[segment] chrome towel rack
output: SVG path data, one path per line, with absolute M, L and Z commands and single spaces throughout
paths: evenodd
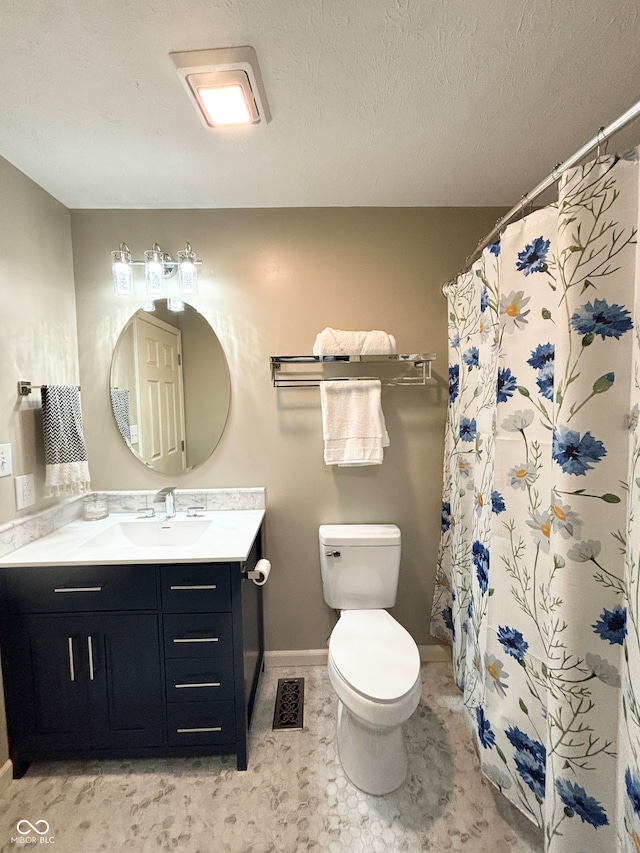
M 20 380 L 18 383 L 18 395 L 21 397 L 25 397 L 31 394 L 33 389 L 41 389 L 42 385 L 37 384 L 33 384 L 29 381 L 24 380 Z M 73 386 L 80 390 L 81 390 L 81 386 Z M 56 384 L 55 382 L 50 384 Z
M 437 357 L 432 353 L 412 354 L 346 355 L 328 355 L 270 356 L 271 381 L 274 387 L 279 388 L 307 386 L 316 387 L 326 381 L 354 381 L 368 379 L 379 379 L 383 385 L 424 385 L 431 377 L 431 363 Z M 377 376 L 361 375 L 347 366 L 347 375 L 344 375 L 343 366 L 364 365 L 392 365 L 397 368 L 392 375 L 386 375 L 386 369 L 379 370 Z

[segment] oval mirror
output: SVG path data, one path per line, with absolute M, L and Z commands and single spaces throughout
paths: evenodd
M 184 310 L 168 310 L 168 299 L 153 301 L 153 310 L 139 309 L 124 327 L 115 347 L 110 374 L 110 393 L 112 410 L 119 431 L 130 450 L 144 465 L 162 474 L 174 476 L 193 470 L 210 456 L 222 436 L 228 415 L 231 394 L 229 370 L 223 349 L 215 333 L 205 318 L 189 304 L 183 302 Z

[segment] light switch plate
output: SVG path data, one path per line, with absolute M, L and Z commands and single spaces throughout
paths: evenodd
M 0 444 L 0 477 L 8 476 L 12 474 L 12 465 L 11 444 L 6 443 L 4 444 Z
M 26 508 L 35 504 L 35 495 L 34 474 L 28 474 L 15 477 L 16 508 L 19 510 Z

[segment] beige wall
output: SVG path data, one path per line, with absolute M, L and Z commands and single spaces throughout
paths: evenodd
M 205 261 L 200 273 L 200 294 L 191 300 L 214 327 L 228 356 L 232 383 L 232 403 L 228 425 L 218 448 L 206 463 L 177 482 L 178 487 L 267 486 L 267 554 L 275 567 L 265 591 L 268 649 L 323 648 L 335 618 L 322 601 L 317 541 L 319 523 L 396 521 L 404 536 L 399 598 L 394 613 L 420 643 L 429 643 L 428 620 L 439 528 L 443 423 L 446 403 L 446 305 L 439 288 L 498 217 L 495 209 L 354 209 L 190 211 L 69 211 L 0 157 L 0 276 L 2 315 L 0 391 L 2 427 L 0 441 L 12 443 L 14 474 L 35 473 L 38 511 L 54 502 L 41 498 L 44 479 L 39 393 L 19 401 L 16 381 L 82 383 L 83 413 L 94 489 L 159 487 L 166 482 L 132 458 L 117 432 L 109 407 L 108 380 L 111 354 L 121 328 L 143 301 L 143 278 L 137 277 L 136 299 L 115 299 L 110 282 L 110 251 L 126 239 L 137 257 L 155 241 L 172 252 L 189 239 Z M 436 351 L 435 380 L 425 388 L 385 388 L 383 402 L 391 440 L 383 466 L 358 469 L 329 469 L 323 462 L 318 389 L 273 390 L 267 361 L 270 355 L 310 353 L 316 333 L 328 325 L 340 328 L 383 328 L 395 334 L 401 351 Z M 15 510 L 13 477 L 0 478 L 0 525 L 24 513 Z M 0 769 L 8 756 L 3 712 L 0 706 Z
M 0 157 L 0 185 L 2 201 L 0 208 L 0 293 L 1 297 L 0 372 L 0 443 L 11 442 L 14 475 L 35 473 L 37 504 L 31 509 L 16 512 L 13 477 L 0 478 L 0 524 L 52 504 L 52 500 L 43 500 L 44 468 L 39 390 L 34 390 L 30 398 L 17 398 L 17 380 L 28 380 L 35 384 L 52 383 L 75 384 L 79 382 L 74 288 L 69 211 L 5 160 Z
M 37 503 L 34 508 L 17 512 L 15 505 L 13 476 L 0 478 L 0 524 L 55 503 L 42 498 L 44 471 L 39 391 L 34 391 L 31 398 L 17 398 L 17 380 L 29 380 L 34 383 L 78 383 L 76 323 L 69 211 L 7 162 L 0 157 L 0 296 L 1 302 L 0 369 L 0 443 L 12 443 L 13 475 L 35 473 Z M 8 756 L 2 694 L 0 689 L 0 771 Z
M 496 209 L 329 209 L 178 211 L 72 211 L 72 222 L 83 405 L 93 487 L 99 489 L 162 487 L 166 479 L 146 469 L 130 455 L 118 434 L 110 411 L 107 387 L 111 353 L 123 324 L 144 300 L 142 270 L 135 271 L 136 299 L 115 299 L 110 282 L 110 251 L 126 240 L 136 258 L 155 241 L 173 253 L 188 239 L 202 258 L 199 295 L 190 300 L 216 330 L 228 357 L 232 384 L 231 414 L 220 444 L 206 464 L 175 482 L 180 487 L 267 487 L 266 552 L 274 568 L 265 590 L 267 649 L 323 648 L 336 618 L 322 599 L 317 538 L 319 524 L 346 522 L 396 522 L 402 530 L 403 544 L 399 597 L 394 614 L 420 644 L 429 643 L 428 625 L 440 520 L 442 445 L 446 400 L 446 303 L 439 288 L 497 219 Z M 400 352 L 436 351 L 435 378 L 426 388 L 384 388 L 383 405 L 391 440 L 382 466 L 340 470 L 324 465 L 318 388 L 275 390 L 270 383 L 269 355 L 310 353 L 316 333 L 326 326 L 349 329 L 383 328 L 396 336 Z

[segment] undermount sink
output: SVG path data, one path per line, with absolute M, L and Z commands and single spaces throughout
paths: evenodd
M 205 533 L 211 525 L 211 520 L 178 520 L 174 519 L 147 521 L 134 519 L 126 522 L 118 522 L 87 541 L 84 546 L 89 548 L 116 546 L 159 547 L 187 547 L 195 544 Z

